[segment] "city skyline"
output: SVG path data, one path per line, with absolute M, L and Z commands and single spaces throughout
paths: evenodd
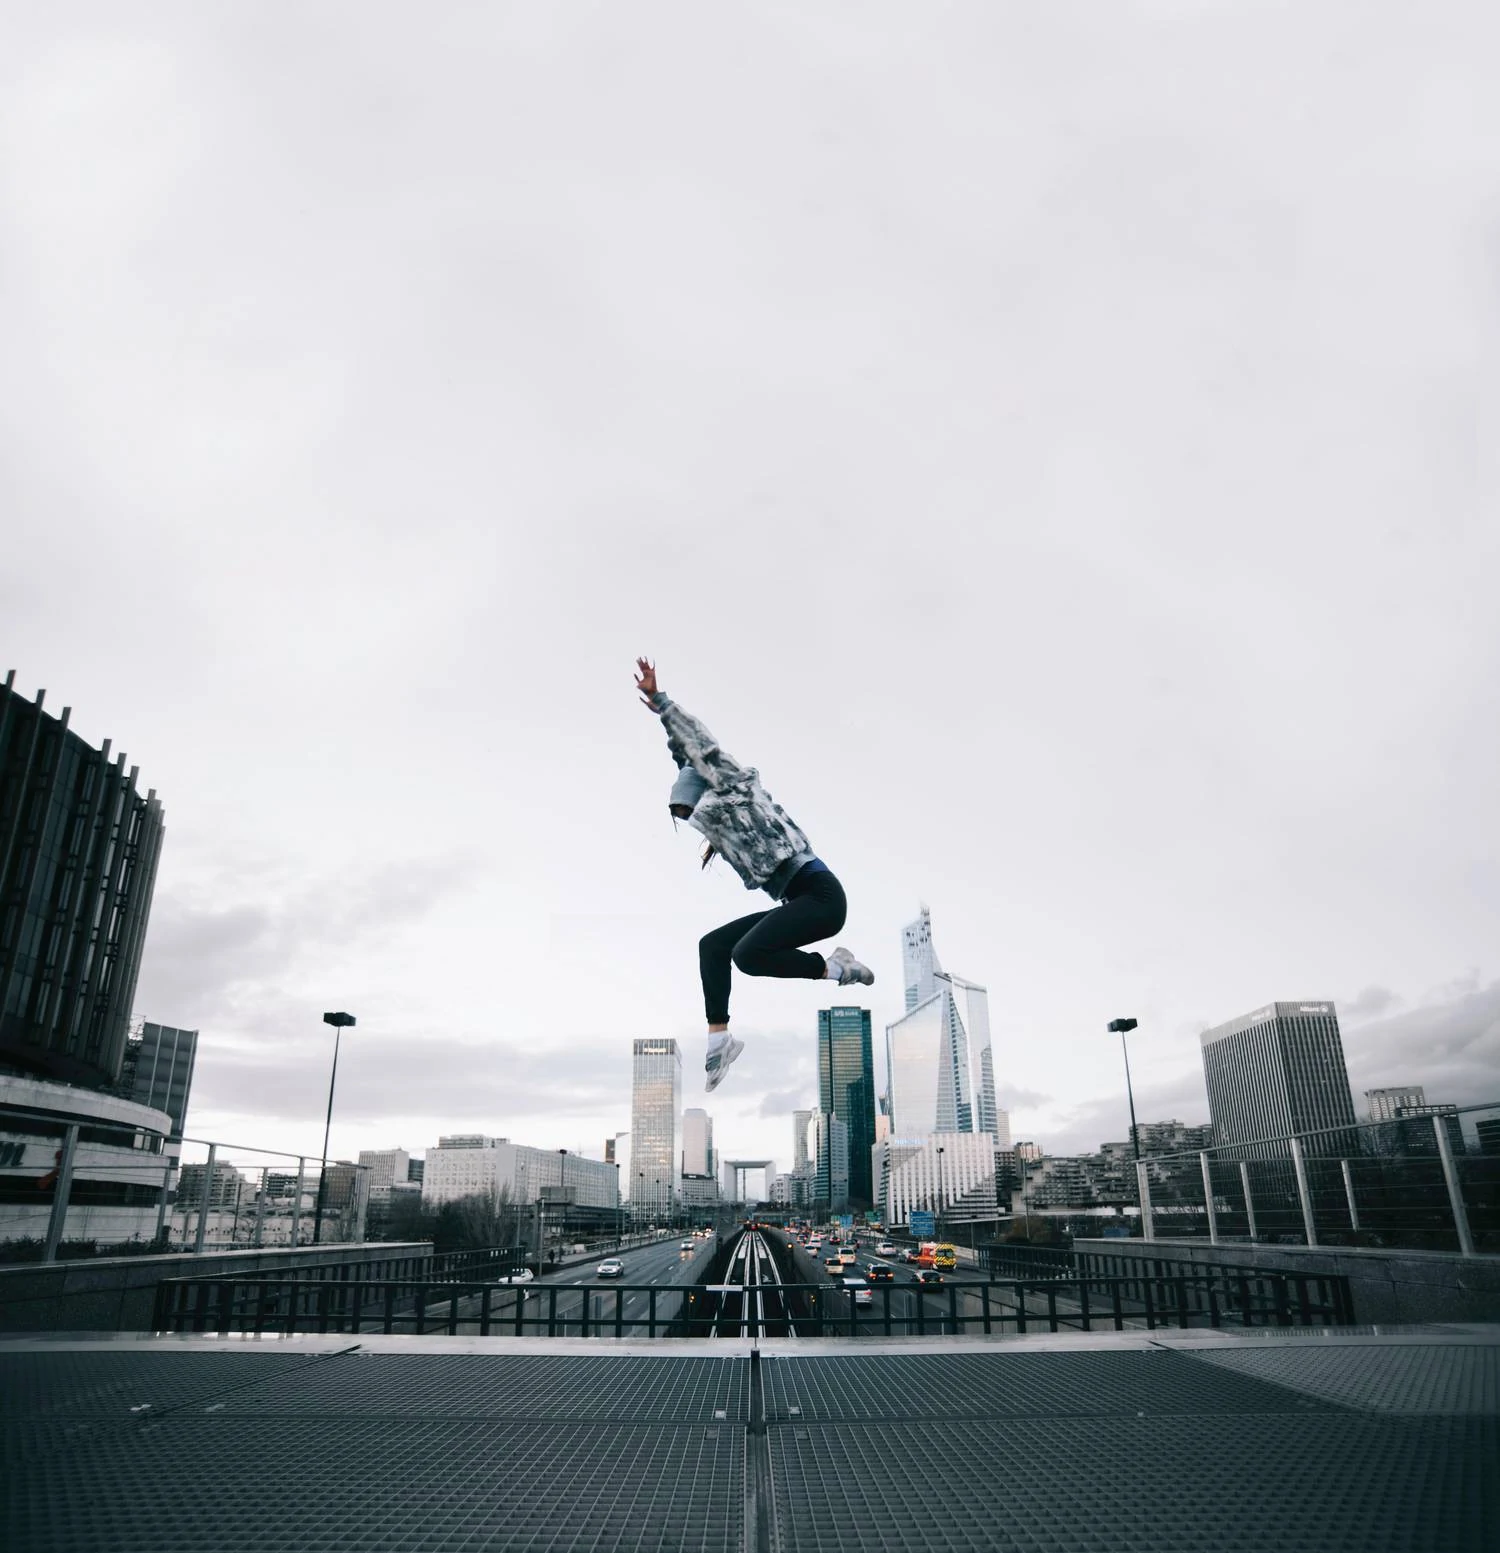
M 939 912 L 942 958 L 989 987 L 994 1076 L 1015 1135 L 1068 1149 L 1127 1134 L 1116 1015 L 1128 1015 L 1139 1114 L 1206 1120 L 1197 1034 L 1287 992 L 1335 1001 L 1354 1090 L 1420 1082 L 1435 1103 L 1482 1100 L 1500 1065 L 1500 729 L 1488 712 L 1500 666 L 1484 444 L 1488 167 L 1480 50 L 1415 20 L 1349 43 L 1347 16 L 1226 4 L 1169 15 L 968 7 L 914 28 L 893 10 L 642 18 L 598 7 L 572 25 L 474 9 L 445 32 L 372 12 L 357 31 L 310 24 L 290 72 L 276 32 L 183 9 L 148 25 L 114 7 L 20 8 L 0 74 L 13 151 L 0 210 L 13 281 L 0 296 L 7 531 L 0 611 L 21 694 L 71 708 L 80 738 L 126 750 L 169 817 L 133 1015 L 199 1035 L 189 1133 L 313 1154 L 321 1148 L 332 1041 L 321 1012 L 348 1009 L 330 1146 L 339 1157 L 471 1131 L 578 1149 L 627 1127 L 632 1039 L 677 1039 L 687 1095 L 701 1094 L 700 936 L 760 906 L 665 810 L 671 762 L 632 685 L 636 655 L 764 781 L 847 888 L 846 945 L 872 968 L 875 1037 L 905 1012 L 899 931 L 924 898 Z M 731 1013 L 746 1050 L 712 1102 L 724 1153 L 786 1157 L 786 1115 L 816 1097 L 810 1024 L 838 989 L 736 978 Z

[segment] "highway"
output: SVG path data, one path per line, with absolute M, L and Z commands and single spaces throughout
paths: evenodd
M 890 1294 L 891 1332 L 900 1335 L 942 1335 L 952 1331 L 950 1286 L 959 1288 L 958 1313 L 962 1316 L 979 1316 L 980 1302 L 964 1289 L 974 1289 L 987 1281 L 982 1271 L 962 1264 L 956 1269 L 942 1271 L 943 1285 L 922 1287 L 916 1279 L 917 1268 L 896 1258 L 875 1255 L 875 1237 L 856 1242 L 857 1261 L 837 1276 L 822 1271 L 822 1262 L 833 1242 L 825 1237 L 815 1257 L 819 1267 L 819 1279 L 831 1292 L 838 1288 L 842 1276 L 864 1277 L 872 1264 L 881 1263 L 891 1266 L 895 1273 L 890 1283 L 870 1283 L 871 1305 L 856 1307 L 856 1321 L 884 1332 L 886 1289 Z M 840 1291 L 825 1307 L 825 1315 L 847 1328 L 849 1311 L 848 1296 Z M 977 1321 L 971 1329 L 979 1330 Z

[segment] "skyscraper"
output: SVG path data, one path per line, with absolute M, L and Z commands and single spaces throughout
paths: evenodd
M 99 1089 L 119 1080 L 164 829 L 161 805 L 152 789 L 142 797 L 136 786 L 138 767 L 125 771 L 124 754 L 111 761 L 108 739 L 97 751 L 68 729 L 69 707 L 57 718 L 43 712 L 44 691 L 31 703 L 14 690 L 13 670 L 0 688 L 0 1059 L 26 1073 Z
M 871 1151 L 875 1141 L 875 1100 L 870 1011 L 860 1007 L 838 1006 L 818 1011 L 819 1110 L 839 1116 L 847 1129 L 848 1173 L 848 1197 L 854 1204 L 872 1206 Z
M 1355 1118 L 1336 1012 L 1331 1001 L 1277 1002 L 1202 1033 L 1200 1038 L 1213 1136 L 1218 1146 L 1241 1145 L 1303 1133 L 1354 1126 Z M 1330 1132 L 1304 1142 L 1308 1153 L 1340 1153 L 1348 1140 Z
M 704 1108 L 684 1109 L 682 1123 L 683 1152 L 682 1157 L 682 1175 L 696 1177 L 715 1175 L 713 1167 L 712 1120 Z
M 653 1212 L 669 1213 L 679 1195 L 682 1147 L 681 1058 L 676 1039 L 645 1038 L 633 1041 L 631 1199 Z
M 892 1133 L 916 1137 L 933 1132 L 970 1132 L 975 1130 L 969 1039 L 955 996 L 954 979 L 944 974 L 933 944 L 929 909 L 923 904 L 918 918 L 903 929 L 903 966 L 907 1013 L 886 1030 Z M 978 1004 L 988 1045 L 987 992 L 975 987 L 984 1000 Z

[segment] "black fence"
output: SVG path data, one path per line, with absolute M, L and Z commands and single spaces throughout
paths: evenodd
M 1173 1327 L 1348 1325 L 1354 1319 L 1347 1278 L 1222 1268 L 1178 1269 L 1112 1275 L 951 1282 L 929 1287 L 878 1283 L 856 1292 L 828 1284 L 777 1284 L 774 1309 L 746 1299 L 726 1315 L 731 1293 L 706 1289 L 627 1285 L 496 1284 L 455 1279 L 422 1281 L 357 1279 L 338 1282 L 249 1277 L 169 1280 L 158 1287 L 154 1330 L 174 1332 L 459 1334 L 563 1337 L 706 1337 L 739 1333 L 748 1336 L 905 1336 Z

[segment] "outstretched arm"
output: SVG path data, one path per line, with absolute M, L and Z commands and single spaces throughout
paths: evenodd
M 679 766 L 691 764 L 715 790 L 723 790 L 743 780 L 745 772 L 734 759 L 720 748 L 715 738 L 705 726 L 665 696 L 657 684 L 654 664 L 643 657 L 637 659 L 636 687 L 644 704 L 661 718 L 668 736 L 670 750 Z

